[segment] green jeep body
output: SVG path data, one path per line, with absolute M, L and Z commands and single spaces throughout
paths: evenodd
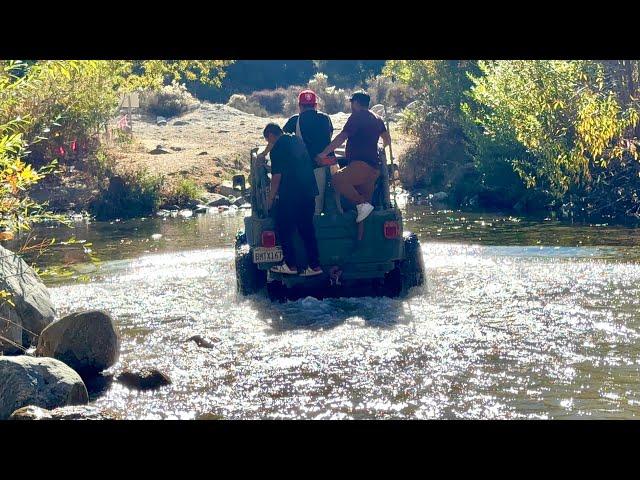
M 424 277 L 424 266 L 417 237 L 403 232 L 402 216 L 398 207 L 390 203 L 388 170 L 384 150 L 380 150 L 382 167 L 372 202 L 376 209 L 361 223 L 357 225 L 355 208 L 344 198 L 340 199 L 341 211 L 328 175 L 323 214 L 314 216 L 314 223 L 320 256 L 320 263 L 324 274 L 311 277 L 274 273 L 268 269 L 281 262 L 253 262 L 253 250 L 262 247 L 262 233 L 266 231 L 276 232 L 276 244 L 280 245 L 273 220 L 266 208 L 266 201 L 270 180 L 265 166 L 256 161 L 258 148 L 251 150 L 251 173 L 250 177 L 252 214 L 244 218 L 245 230 L 238 234 L 236 245 L 236 265 L 239 293 L 244 294 L 256 293 L 265 285 L 270 298 L 280 300 L 308 295 L 319 296 L 385 295 L 398 296 L 412 286 L 421 285 Z M 297 260 L 300 265 L 306 265 L 306 253 L 301 239 L 296 231 L 294 242 Z M 385 226 L 386 222 L 395 222 L 397 234 L 394 238 L 385 238 Z M 337 150 L 339 161 L 344 159 Z

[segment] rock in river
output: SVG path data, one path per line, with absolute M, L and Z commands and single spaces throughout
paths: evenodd
M 195 335 L 191 337 L 186 341 L 192 341 L 196 343 L 199 347 L 206 348 L 214 348 L 214 344 L 215 342 L 219 342 L 220 340 L 216 338 L 213 340 L 203 337 L 200 335 Z
M 34 335 L 39 335 L 46 326 L 53 322 L 56 314 L 47 289 L 38 276 L 18 255 L 0 246 L 0 290 L 6 290 L 11 296 L 12 305 L 5 299 L 0 299 L 0 335 L 6 337 L 10 342 L 0 340 L 0 351 L 9 354 L 20 353 L 21 349 L 13 344 L 27 347 L 33 343 L 35 339 Z
M 165 374 L 154 368 L 146 368 L 142 370 L 133 372 L 129 371 L 125 371 L 116 377 L 116 381 L 130 388 L 141 390 L 145 390 L 156 389 L 172 383 L 170 378 Z
M 52 358 L 38 358 L 25 355 L 17 357 L 0 357 L 0 420 L 8 418 L 14 411 L 22 407 L 31 405 L 49 409 L 70 405 L 79 405 L 88 403 L 88 393 L 86 387 L 78 373 L 60 361 Z
M 51 410 L 45 409 L 31 405 L 19 409 L 13 412 L 8 420 L 108 420 L 117 419 L 118 417 L 112 414 L 100 410 L 95 407 L 87 406 L 72 406 L 62 407 Z
M 94 375 L 115 364 L 119 358 L 120 342 L 118 332 L 112 318 L 105 312 L 97 310 L 73 313 L 51 324 L 41 332 L 35 355 L 53 357 L 64 362 L 82 375 Z
M 213 207 L 226 206 L 230 206 L 231 202 L 228 198 L 223 195 L 219 194 L 210 194 L 208 197 L 212 199 L 207 203 L 207 206 Z

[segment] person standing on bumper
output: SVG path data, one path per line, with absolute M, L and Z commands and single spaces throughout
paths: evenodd
M 271 186 L 267 202 L 267 208 L 271 211 L 276 199 L 275 210 L 275 217 L 276 230 L 283 250 L 284 264 L 272 267 L 272 271 L 285 274 L 298 274 L 298 267 L 293 242 L 294 234 L 297 229 L 303 241 L 309 264 L 301 275 L 306 277 L 323 273 L 319 263 L 319 254 L 313 221 L 315 202 L 315 197 L 318 193 L 311 162 L 304 142 L 292 134 L 285 134 L 277 124 L 271 123 L 265 127 L 263 134 L 269 145 L 271 161 Z
M 331 142 L 333 127 L 330 117 L 326 113 L 317 111 L 317 95 L 311 90 L 303 90 L 298 96 L 299 109 L 300 113 L 291 117 L 283 127 L 284 132 L 294 134 L 303 140 L 307 148 L 309 156 L 313 163 L 314 173 L 319 194 L 315 197 L 315 215 L 321 215 L 324 205 L 324 195 L 326 184 L 327 166 L 315 160 L 317 155 Z
M 369 110 L 370 96 L 364 92 L 356 92 L 350 97 L 352 113 L 339 135 L 316 157 L 317 161 L 340 146 L 347 140 L 345 155 L 347 162 L 347 166 L 341 169 L 333 175 L 332 180 L 335 190 L 356 205 L 357 213 L 356 223 L 362 222 L 374 209 L 371 203 L 376 181 L 380 174 L 380 163 L 377 147 L 379 138 L 382 137 L 384 147 L 390 145 L 391 139 L 382 119 Z

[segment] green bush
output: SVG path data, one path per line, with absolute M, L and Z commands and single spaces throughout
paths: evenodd
M 387 75 L 379 75 L 369 79 L 366 84 L 368 93 L 371 97 L 371 105 L 382 104 L 389 108 L 402 109 L 415 99 L 416 95 L 416 91 L 410 86 L 400 82 L 394 81 Z
M 166 197 L 163 203 L 170 205 L 175 205 L 182 206 L 193 201 L 199 201 L 205 193 L 204 189 L 195 183 L 194 180 L 183 178 L 170 192 Z
M 152 175 L 144 170 L 137 170 L 109 178 L 108 187 L 102 189 L 101 195 L 90 205 L 90 212 L 99 220 L 110 220 L 116 218 L 134 218 L 149 215 L 158 209 L 161 202 L 161 192 L 165 179 L 160 175 Z
M 102 148 L 98 148 L 95 152 L 87 157 L 86 162 L 86 169 L 88 173 L 99 181 L 112 176 L 115 169 L 115 160 Z

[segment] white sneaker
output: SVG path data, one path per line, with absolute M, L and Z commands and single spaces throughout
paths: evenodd
M 308 267 L 299 275 L 305 277 L 319 275 L 323 273 L 322 269 L 314 270 L 309 267 Z
M 361 222 L 368 217 L 370 213 L 374 210 L 374 207 L 369 203 L 363 203 L 356 206 L 358 215 L 357 213 L 356 223 L 360 223 Z
M 298 273 L 297 269 L 294 270 L 290 269 L 286 263 L 283 263 L 283 264 L 275 266 L 270 269 L 272 272 L 286 274 L 293 275 L 297 275 Z

